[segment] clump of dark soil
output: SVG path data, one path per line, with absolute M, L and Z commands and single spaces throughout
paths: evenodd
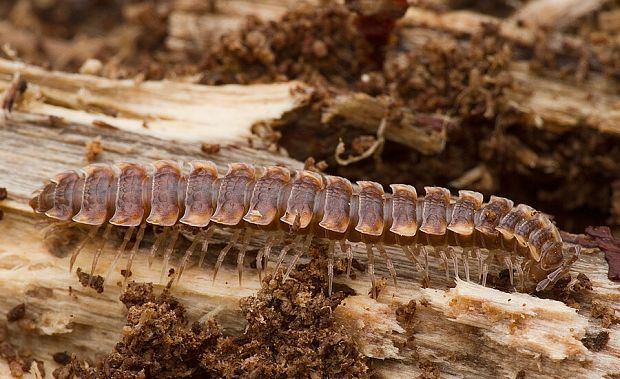
M 21 303 L 10 309 L 6 316 L 8 322 L 13 322 L 17 321 L 21 319 L 25 316 L 26 311 L 26 307 L 24 303 Z
M 580 273 L 575 277 L 568 275 L 558 280 L 553 287 L 541 292 L 537 292 L 532 294 L 538 297 L 556 300 L 560 301 L 575 309 L 579 309 L 590 306 L 592 302 L 592 284 L 590 279 L 583 273 Z
M 584 345 L 588 350 L 596 352 L 603 350 L 609 341 L 609 332 L 605 331 L 600 331 L 596 333 L 586 333 L 586 336 L 581 340 Z
M 102 293 L 104 290 L 104 278 L 99 275 L 91 275 L 83 271 L 78 267 L 76 271 L 80 284 L 85 287 L 89 287 L 96 290 L 98 293 Z
M 76 374 L 84 378 L 166 378 L 177 377 L 200 378 L 243 377 L 368 377 L 365 360 L 344 327 L 334 323 L 332 312 L 344 298 L 342 292 L 329 298 L 325 296 L 324 264 L 314 261 L 307 265 L 300 265 L 292 274 L 290 279 L 283 283 L 281 275 L 265 278 L 264 287 L 256 296 L 242 299 L 240 305 L 248 323 L 245 333 L 237 336 L 223 336 L 215 320 L 210 320 L 204 323 L 190 323 L 184 307 L 166 291 L 156 296 L 151 284 L 131 284 L 120 300 L 128 307 L 127 324 L 123 331 L 123 337 L 112 352 L 92 367 L 87 367 L 74 358 L 72 368 Z
M 620 316 L 616 315 L 616 313 L 614 309 L 607 305 L 602 304 L 598 302 L 592 302 L 591 315 L 594 318 L 601 319 L 602 327 L 607 328 L 613 325 L 620 324 Z
M 303 6 L 284 15 L 280 22 L 264 22 L 251 17 L 241 30 L 226 34 L 206 52 L 202 68 L 204 72 L 203 82 L 209 84 L 240 83 L 265 83 L 295 79 L 300 79 L 313 83 L 324 81 L 344 86 L 359 79 L 360 75 L 372 66 L 372 62 L 367 59 L 372 48 L 366 40 L 361 38 L 353 23 L 354 16 L 346 7 L 331 3 L 323 7 Z
M 13 346 L 12 344 L 8 342 L 8 330 L 6 324 L 0 322 L 0 358 L 7 361 L 12 377 L 19 378 L 23 376 L 27 372 L 31 372 L 31 368 L 33 367 L 33 363 L 36 363 L 36 367 L 43 377 L 45 377 L 45 371 L 43 362 L 33 358 L 32 351 L 26 348 Z

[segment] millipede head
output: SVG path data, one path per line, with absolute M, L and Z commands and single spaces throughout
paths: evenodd
M 54 195 L 56 184 L 52 182 L 47 182 L 44 187 L 34 192 L 29 202 L 30 207 L 38 214 L 44 214 L 53 207 L 54 203 Z

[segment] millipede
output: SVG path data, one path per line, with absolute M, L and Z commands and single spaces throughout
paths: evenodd
M 327 255 L 328 293 L 332 292 L 336 246 L 347 258 L 347 276 L 351 272 L 352 243 L 364 244 L 367 255 L 367 269 L 373 290 L 377 287 L 374 269 L 376 251 L 384 259 L 390 275 L 397 286 L 396 269 L 385 247 L 395 246 L 402 250 L 420 274 L 428 281 L 430 256 L 442 261 L 448 280 L 451 268 L 457 278 L 461 261 L 466 281 L 470 281 L 470 259 L 477 263 L 478 281 L 485 286 L 489 269 L 494 262 L 507 267 L 512 287 L 518 281 L 520 290 L 544 291 L 567 274 L 580 253 L 577 247 L 564 247 L 559 231 L 549 217 L 527 205 L 516 205 L 508 199 L 492 195 L 485 203 L 481 193 L 461 189 L 454 197 L 448 189 L 434 186 L 424 187 L 425 195 L 419 197 L 413 185 L 390 184 L 391 193 L 386 193 L 382 185 L 371 181 L 357 181 L 355 186 L 345 178 L 304 170 L 292 171 L 282 166 L 258 167 L 243 163 L 230 163 L 225 175 L 220 175 L 215 164 L 208 161 L 191 161 L 186 164 L 162 160 L 149 165 L 127 162 L 116 164 L 91 164 L 80 171 L 70 170 L 56 175 L 33 194 L 30 204 L 34 211 L 55 220 L 86 225 L 91 228 L 70 257 L 70 271 L 80 251 L 103 229 L 103 239 L 95 252 L 91 269 L 91 277 L 113 226 L 125 229 L 122 241 L 108 270 L 108 275 L 123 254 L 130 241 L 135 238 L 127 259 L 127 273 L 144 237 L 147 224 L 161 228 L 150 249 L 149 263 L 160 250 L 164 250 L 162 274 L 166 271 L 180 233 L 190 231 L 193 238 L 179 264 L 177 281 L 191 257 L 200 246 L 200 267 L 215 229 L 228 228 L 233 234 L 218 255 L 213 274 L 214 281 L 227 253 L 237 245 L 237 270 L 241 285 L 245 254 L 252 236 L 259 232 L 268 236 L 256 259 L 259 276 L 268 262 L 273 247 L 283 245 L 276 260 L 276 271 L 281 268 L 287 253 L 294 253 L 283 276 L 284 281 L 314 240 L 322 241 Z

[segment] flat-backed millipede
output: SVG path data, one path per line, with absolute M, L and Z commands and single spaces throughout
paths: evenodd
M 264 258 L 267 263 L 272 246 L 282 243 L 287 232 L 292 235 L 292 242 L 284 245 L 277 260 L 276 270 L 280 267 L 288 251 L 296 252 L 285 273 L 285 280 L 299 259 L 309 248 L 313 237 L 327 242 L 329 294 L 332 288 L 335 246 L 347 255 L 349 274 L 352 256 L 350 243 L 362 242 L 366 247 L 368 272 L 375 290 L 374 251 L 379 251 L 396 285 L 396 271 L 384 245 L 394 245 L 399 247 L 428 280 L 428 254 L 442 259 L 448 279 L 451 265 L 456 277 L 459 272 L 459 260 L 463 262 L 465 278 L 470 279 L 469 260 L 474 259 L 478 267 L 478 280 L 485 286 L 490 264 L 497 261 L 508 268 L 511 284 L 518 275 L 521 291 L 534 285 L 537 291 L 544 290 L 566 274 L 579 255 L 577 248 L 573 253 L 565 252 L 559 232 L 547 216 L 524 204 L 515 206 L 511 200 L 493 195 L 485 204 L 481 193 L 461 189 L 455 198 L 443 187 L 425 187 L 425 197 L 418 197 L 415 187 L 403 184 L 391 184 L 391 193 L 386 193 L 379 183 L 358 180 L 356 187 L 344 178 L 300 169 L 293 174 L 286 168 L 275 166 L 258 169 L 243 163 L 231 163 L 225 176 L 218 175 L 216 164 L 206 161 L 191 161 L 187 173 L 174 161 L 156 161 L 150 169 L 138 163 L 95 164 L 82 168 L 82 173 L 66 171 L 57 175 L 34 194 L 30 204 L 35 211 L 53 219 L 91 225 L 88 235 L 79 245 L 71 257 L 72 267 L 79 252 L 104 224 L 103 241 L 96 251 L 92 266 L 92 272 L 114 225 L 127 228 L 108 275 L 136 231 L 135 242 L 128 257 L 127 272 L 143 238 L 146 224 L 164 227 L 151 247 L 150 258 L 165 244 L 163 275 L 182 228 L 194 229 L 195 237 L 180 263 L 179 277 L 198 245 L 202 245 L 201 265 L 214 227 L 232 228 L 232 238 L 219 254 L 214 271 L 214 280 L 226 254 L 239 242 L 238 267 L 240 284 L 245 253 L 252 234 L 257 231 L 271 235 L 256 257 L 260 275 Z

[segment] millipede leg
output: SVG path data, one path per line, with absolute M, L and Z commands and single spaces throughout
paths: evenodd
M 328 250 L 328 262 L 327 266 L 328 276 L 328 296 L 330 296 L 331 298 L 332 291 L 334 272 L 333 274 L 334 264 L 335 241 L 330 239 L 329 241 Z
M 201 235 L 205 232 L 201 230 L 195 237 L 190 245 L 186 251 L 179 265 L 178 272 L 178 274 L 176 280 L 178 283 L 186 267 L 190 257 L 192 256 L 198 244 L 201 239 Z
M 225 257 L 229 251 L 234 245 L 237 241 L 240 235 L 242 230 L 238 229 L 234 231 L 234 232 L 231 239 L 227 245 L 222 249 L 217 259 L 214 270 L 213 278 L 213 282 L 215 282 L 216 277 Z
M 525 273 L 523 268 L 523 264 L 524 258 L 518 256 L 515 258 L 516 262 L 515 268 L 516 266 L 517 275 L 519 279 L 519 287 L 521 292 L 525 291 Z
M 418 259 L 418 258 L 412 251 L 410 246 L 404 245 L 400 245 L 401 249 L 409 259 L 414 265 L 415 266 L 417 271 L 421 274 L 424 272 L 424 268 L 423 268 L 421 263 Z
M 474 251 L 474 257 L 476 258 L 478 265 L 478 280 L 481 284 L 482 280 L 482 274 L 483 270 L 484 258 L 482 255 L 481 251 L 479 248 L 475 248 Z
M 101 244 L 96 251 L 92 262 L 89 281 L 89 287 L 92 283 L 94 278 L 93 278 L 96 267 L 99 259 L 107 242 L 109 239 L 113 225 L 108 223 L 104 231 Z
M 450 276 L 449 265 L 448 259 L 445 252 L 442 249 L 439 253 L 441 260 L 442 258 L 443 265 L 445 269 L 446 279 L 448 281 L 450 280 Z
M 278 234 L 269 236 L 264 247 L 260 249 L 257 255 L 256 259 L 259 281 L 262 281 L 262 270 L 267 268 L 268 262 L 272 247 L 280 240 L 280 235 Z M 263 265 L 263 260 L 266 262 L 263 268 Z
M 448 247 L 448 252 L 451 259 L 452 259 L 454 272 L 455 274 L 455 280 L 460 279 L 459 274 L 459 270 L 458 257 L 453 247 Z
M 142 240 L 144 236 L 146 225 L 146 223 L 142 223 L 139 228 L 137 233 L 135 242 L 131 249 L 130 254 L 128 258 L 123 281 L 123 287 L 126 287 L 127 282 L 131 272 L 132 263 L 135 256 Z
M 394 287 L 398 287 L 397 282 L 397 276 L 392 259 L 391 258 L 388 254 L 383 244 L 380 243 L 376 245 L 382 257 L 385 259 L 387 268 L 392 278 L 394 285 Z
M 367 253 L 368 261 L 367 266 L 367 270 L 371 280 L 371 294 L 372 298 L 376 299 L 377 297 L 377 293 L 376 280 L 374 270 L 374 254 L 372 249 L 373 245 L 369 243 L 365 244 Z
M 209 241 L 213 234 L 215 230 L 215 226 L 212 226 L 208 228 L 204 234 L 204 238 L 202 247 L 201 248 L 201 255 L 200 255 L 198 267 L 202 267 L 207 251 L 208 251 Z
M 278 258 L 275 269 L 274 270 L 274 274 L 277 273 L 287 253 L 294 247 L 300 243 L 303 237 L 302 235 L 297 235 L 291 243 L 283 247 Z
M 132 226 L 127 228 L 127 231 L 125 232 L 123 240 L 121 244 L 117 249 L 116 253 L 113 260 L 111 264 L 106 272 L 104 281 L 108 282 L 107 281 L 123 253 L 125 248 L 132 236 L 136 227 Z
M 155 254 L 156 254 L 160 247 L 163 242 L 167 237 L 168 232 L 169 228 L 164 228 L 162 232 L 157 236 L 149 254 L 148 261 L 148 265 L 149 269 L 151 268 Z
M 72 254 L 71 259 L 70 257 L 69 271 L 71 272 L 78 255 L 88 242 L 94 238 L 100 227 L 101 226 L 95 226 L 97 227 L 92 227 L 88 234 L 80 243 L 76 248 Z
M 464 266 L 464 270 L 467 283 L 468 282 L 470 282 L 470 276 L 469 257 L 469 250 L 467 250 L 463 249 L 462 256 Z
M 168 271 L 169 261 L 180 233 L 180 227 L 174 227 L 172 235 L 170 241 L 164 253 L 162 268 L 160 274 L 160 283 L 163 282 L 165 273 Z
M 239 286 L 243 285 L 242 284 L 242 274 L 243 268 L 244 258 L 248 245 L 253 233 L 254 229 L 246 229 L 244 237 L 242 241 L 242 245 L 237 257 L 237 264 L 238 276 Z
M 296 265 L 303 254 L 308 251 L 314 234 L 309 233 L 306 237 L 305 241 L 301 247 L 297 246 L 297 252 L 289 264 L 285 273 L 282 280 L 283 282 L 287 280 L 290 274 Z
M 346 276 L 350 278 L 352 263 L 353 258 L 353 254 L 351 246 L 347 244 L 345 240 L 340 240 L 339 245 L 341 252 L 346 254 L 347 260 L 347 267 Z
M 505 258 L 504 256 L 504 262 L 509 272 L 510 284 L 512 287 L 514 284 L 514 268 L 513 263 L 511 257 L 506 256 Z
M 430 283 L 429 269 L 428 256 L 428 251 L 426 246 L 422 245 L 419 249 L 420 255 L 422 256 L 423 260 L 423 281 L 424 285 L 428 286 Z
M 487 277 L 488 273 L 488 265 L 485 261 L 482 266 L 481 277 L 481 284 L 482 286 L 486 286 Z
M 581 252 L 581 246 L 577 246 L 571 249 L 574 251 L 572 256 L 565 261 L 554 271 L 548 275 L 545 279 L 538 283 L 536 287 L 536 291 L 539 292 L 544 290 L 551 285 L 555 284 L 555 282 L 568 273 L 571 267 L 578 258 Z

